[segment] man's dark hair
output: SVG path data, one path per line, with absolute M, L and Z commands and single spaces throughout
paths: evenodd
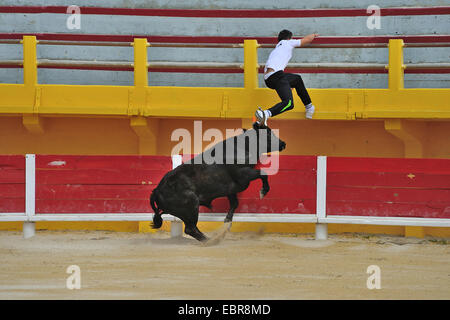
M 291 39 L 293 34 L 292 33 L 291 31 L 285 29 L 281 31 L 280 32 L 278 36 L 278 42 L 280 42 L 282 40 L 287 40 Z

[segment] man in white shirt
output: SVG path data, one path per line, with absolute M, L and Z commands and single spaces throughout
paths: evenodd
M 275 48 L 270 54 L 265 66 L 264 73 L 264 79 L 268 88 L 275 89 L 282 101 L 271 108 L 267 110 L 263 110 L 259 107 L 255 114 L 256 118 L 259 123 L 267 124 L 267 119 L 292 109 L 294 106 L 293 97 L 291 88 L 295 88 L 298 95 L 305 106 L 307 119 L 312 119 L 315 109 L 313 105 L 300 75 L 283 72 L 292 56 L 292 52 L 295 47 L 305 46 L 313 41 L 319 34 L 310 34 L 301 39 L 292 40 L 292 33 L 288 30 L 282 30 L 278 36 L 278 43 Z

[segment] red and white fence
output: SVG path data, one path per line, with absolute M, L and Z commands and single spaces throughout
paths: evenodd
M 269 176 L 270 191 L 263 200 L 259 199 L 260 182 L 252 182 L 247 190 L 239 194 L 239 206 L 233 220 L 251 222 L 283 222 L 316 223 L 316 239 L 327 239 L 327 223 L 450 227 L 450 159 L 411 159 L 355 158 L 300 156 L 279 156 L 279 173 Z M 149 203 L 149 195 L 166 172 L 181 163 L 181 156 L 94 156 L 38 155 L 0 156 L 0 221 L 24 221 L 24 237 L 33 236 L 35 221 L 150 221 L 153 216 Z M 228 207 L 227 199 L 218 199 L 213 202 L 213 212 L 201 207 L 199 221 L 223 221 Z M 181 235 L 183 224 L 176 218 L 167 214 L 164 219 L 172 222 L 172 235 Z

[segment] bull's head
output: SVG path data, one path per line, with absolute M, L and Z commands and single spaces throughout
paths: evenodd
M 267 151 L 264 152 L 280 151 L 284 150 L 286 147 L 286 143 L 277 137 L 269 127 L 263 124 L 260 124 L 256 122 L 254 124 L 253 122 L 253 127 L 257 133 L 258 139 L 260 141 L 265 141 L 267 147 Z

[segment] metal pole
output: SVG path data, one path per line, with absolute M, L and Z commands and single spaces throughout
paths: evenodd
M 35 222 L 31 221 L 35 214 L 35 154 L 27 154 L 25 158 L 26 160 L 26 195 L 25 212 L 28 220 L 23 223 L 23 238 L 29 238 L 35 236 Z
M 183 223 L 180 219 L 176 218 L 175 219 L 175 220 L 171 222 L 171 236 L 172 238 L 177 237 L 181 237 L 183 234 Z M 173 169 L 182 164 L 182 156 L 180 155 L 172 155 L 172 165 Z
M 328 225 L 325 223 L 321 223 L 320 219 L 326 218 L 326 196 L 327 162 L 327 156 L 317 156 L 317 186 L 316 203 L 316 207 L 318 222 L 315 226 L 315 240 L 326 240 L 328 235 Z

